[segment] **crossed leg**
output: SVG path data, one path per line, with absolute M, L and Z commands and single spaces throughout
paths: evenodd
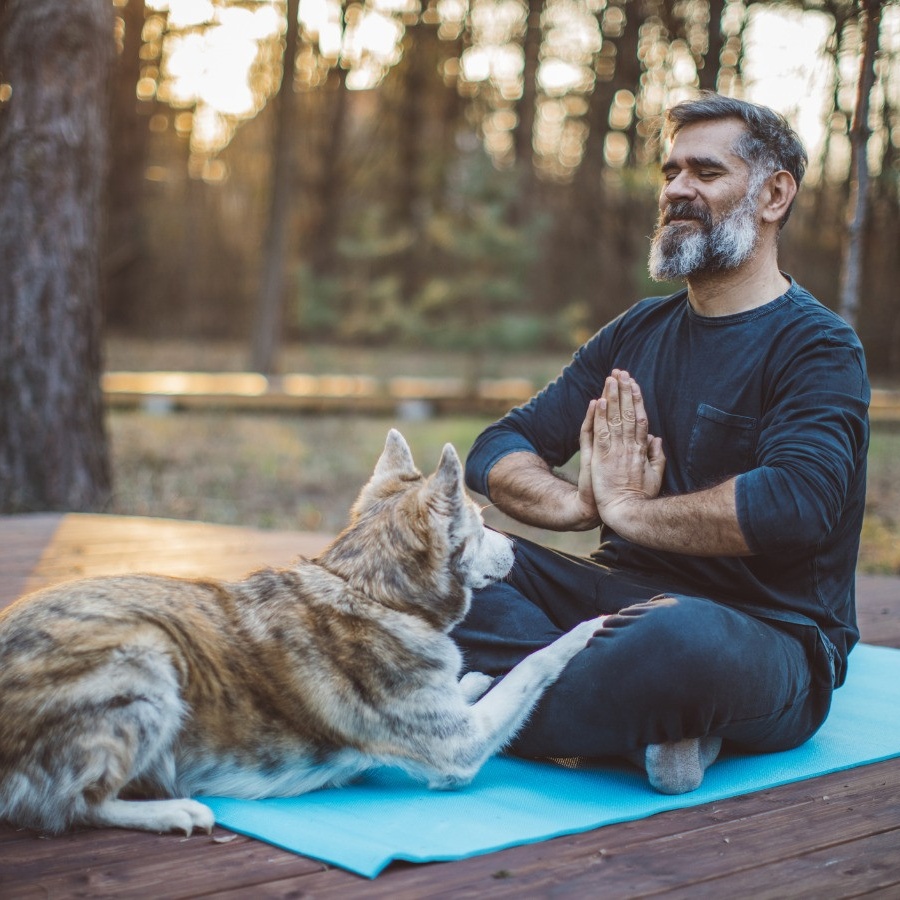
M 774 623 L 761 620 L 708 598 L 662 593 L 663 586 L 645 579 L 624 577 L 605 567 L 518 540 L 517 561 L 509 580 L 477 593 L 468 618 L 453 632 L 470 668 L 501 677 L 524 655 L 547 643 L 580 618 L 610 613 L 596 640 L 574 658 L 542 699 L 510 748 L 529 758 L 620 755 L 642 759 L 656 788 L 676 793 L 697 787 L 723 739 L 740 748 L 757 752 L 786 749 L 803 743 L 820 726 L 828 710 L 831 690 L 818 684 L 811 670 L 804 641 Z

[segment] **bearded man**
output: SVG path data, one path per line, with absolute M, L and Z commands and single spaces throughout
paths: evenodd
M 708 93 L 668 111 L 664 135 L 672 143 L 662 167 L 664 179 L 648 268 L 655 279 L 684 279 L 686 288 L 670 296 L 644 299 L 603 328 L 580 349 L 554 383 L 481 433 L 467 460 L 467 482 L 506 513 L 530 525 L 561 531 L 600 528 L 600 548 L 589 558 L 574 557 L 517 538 L 516 564 L 507 580 L 475 595 L 470 613 L 454 633 L 470 668 L 502 678 L 519 660 L 587 618 L 608 613 L 606 623 L 550 690 L 509 749 L 530 757 L 626 756 L 645 768 L 655 789 L 673 794 L 697 788 L 723 742 L 744 753 L 795 748 L 816 732 L 828 714 L 833 690 L 844 682 L 850 651 L 858 639 L 854 600 L 855 568 L 864 508 L 869 389 L 862 347 L 852 329 L 778 268 L 778 239 L 805 171 L 806 153 L 784 118 L 766 108 Z M 554 471 L 580 451 L 578 483 L 570 483 Z

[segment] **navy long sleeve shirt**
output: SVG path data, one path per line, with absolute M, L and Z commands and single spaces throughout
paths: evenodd
M 516 451 L 535 452 L 554 468 L 565 463 L 579 451 L 579 432 L 589 401 L 598 397 L 612 368 L 626 369 L 640 385 L 652 433 L 661 437 L 667 460 L 662 495 L 675 495 L 702 490 L 735 476 L 738 523 L 754 555 L 746 557 L 704 557 L 652 550 L 625 540 L 603 525 L 595 558 L 612 566 L 661 576 L 669 590 L 712 598 L 771 620 L 818 627 L 835 686 L 843 683 L 848 653 L 858 639 L 855 611 L 855 571 L 865 499 L 869 388 L 862 345 L 849 325 L 793 281 L 786 294 L 761 307 L 734 315 L 704 318 L 693 311 L 685 291 L 641 301 L 606 326 L 578 350 L 560 376 L 529 401 L 486 429 L 474 443 L 466 464 L 467 484 L 488 497 L 488 473 L 499 458 Z

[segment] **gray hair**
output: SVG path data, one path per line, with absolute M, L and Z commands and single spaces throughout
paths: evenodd
M 690 124 L 733 118 L 741 121 L 747 129 L 735 143 L 734 152 L 751 167 L 751 183 L 759 184 L 776 171 L 785 170 L 793 177 L 799 189 L 808 161 L 807 154 L 799 137 L 784 117 L 770 108 L 704 90 L 696 99 L 679 103 L 667 111 L 663 131 L 663 137 L 674 138 L 681 129 Z M 791 211 L 790 206 L 778 225 L 783 226 L 787 221 Z

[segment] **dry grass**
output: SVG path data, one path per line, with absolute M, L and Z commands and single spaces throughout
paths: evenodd
M 212 413 L 154 416 L 139 412 L 115 412 L 109 419 L 116 490 L 110 511 L 120 514 L 171 517 L 264 528 L 314 530 L 335 533 L 345 526 L 349 507 L 372 471 L 390 427 L 398 427 L 409 441 L 418 465 L 426 473 L 435 467 L 444 443 L 451 442 L 463 456 L 488 420 L 475 418 L 440 418 L 421 423 L 378 417 L 249 415 Z M 595 548 L 596 536 L 587 534 L 555 535 L 516 526 L 496 510 L 486 508 L 485 519 L 497 527 L 508 528 L 570 552 L 586 553 Z
M 406 435 L 423 472 L 435 466 L 444 442 L 452 442 L 463 457 L 488 419 L 457 417 L 408 422 L 383 417 L 201 413 L 154 416 L 141 412 L 114 412 L 109 419 L 116 492 L 111 510 L 116 513 L 193 519 L 266 528 L 313 530 L 335 533 L 345 525 L 349 507 L 374 466 L 389 427 L 396 426 Z M 555 376 L 568 359 L 566 354 L 506 354 L 475 360 L 464 353 L 300 345 L 284 347 L 279 358 L 280 371 L 374 375 L 443 376 L 474 372 L 483 377 L 529 376 L 537 386 Z M 869 493 L 860 562 L 861 571 L 900 574 L 900 430 L 882 425 L 874 430 L 869 461 Z M 246 349 L 242 344 L 112 338 L 106 345 L 106 359 L 109 370 L 160 370 L 239 371 L 246 365 Z M 556 534 L 522 527 L 491 508 L 485 512 L 489 522 L 573 553 L 588 553 L 596 546 L 596 533 Z
M 397 426 L 409 440 L 419 467 L 428 472 L 435 466 L 444 442 L 452 442 L 463 456 L 488 420 L 475 418 L 439 418 L 424 422 L 404 422 L 384 417 L 255 415 L 213 412 L 156 416 L 141 412 L 115 412 L 109 418 L 116 489 L 112 509 L 115 513 L 192 519 L 265 528 L 317 530 L 333 533 L 345 526 L 348 509 L 371 472 L 389 427 Z M 877 428 L 873 438 L 870 466 L 869 512 L 864 529 L 860 564 L 863 571 L 900 573 L 900 485 L 896 476 L 900 463 L 900 432 Z M 596 533 L 563 535 L 527 529 L 511 523 L 495 510 L 486 511 L 487 521 L 575 553 L 588 553 L 596 545 Z

